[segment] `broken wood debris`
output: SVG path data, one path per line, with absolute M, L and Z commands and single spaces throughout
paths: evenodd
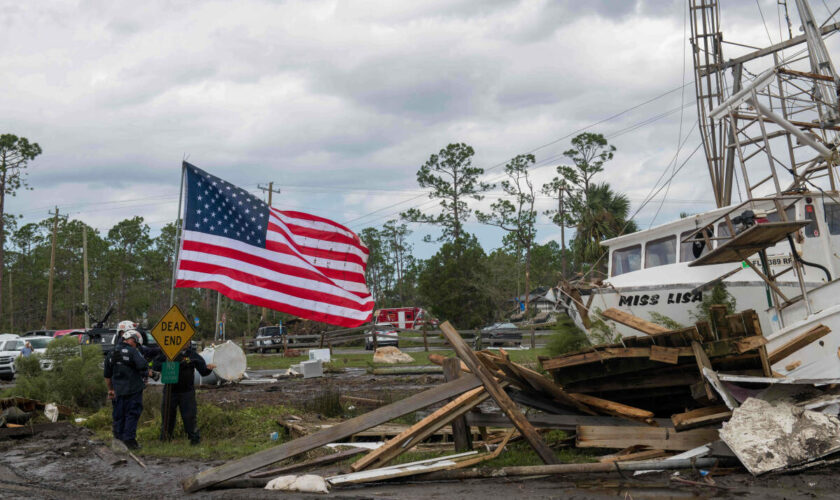
M 549 376 L 513 361 L 505 350 L 473 352 L 450 323 L 441 324 L 441 330 L 457 356 L 451 359 L 432 353 L 429 361 L 444 368 L 447 381 L 432 389 L 389 404 L 376 400 L 381 406 L 368 413 L 331 426 L 312 426 L 290 417 L 280 423 L 299 438 L 202 472 L 183 482 L 184 489 L 191 492 L 211 487 L 258 484 L 264 477 L 292 471 L 308 470 L 364 453 L 344 473 L 326 478 L 334 487 L 408 477 L 426 480 L 600 472 L 643 471 L 716 466 L 720 458 L 733 460 L 732 452 L 718 440 L 720 425 L 731 419 L 739 403 L 726 387 L 739 383 L 773 386 L 786 383 L 785 379 L 772 378 L 770 362 L 795 351 L 820 337 L 817 328 L 769 355 L 755 311 L 727 314 L 726 308 L 713 308 L 708 321 L 671 331 L 625 313 L 608 312 L 605 316 L 635 325 L 645 336 L 624 338 L 620 343 L 596 346 L 552 358 L 540 358 L 539 363 Z M 235 478 L 351 436 L 380 438 L 384 443 L 365 450 L 355 449 L 251 474 L 249 479 Z M 505 446 L 518 434 L 547 465 L 530 467 L 469 468 L 503 454 Z M 540 434 L 546 429 L 561 429 L 569 435 L 553 444 L 557 447 L 601 448 L 613 451 L 593 464 L 557 464 L 558 458 Z M 432 436 L 458 436 L 458 444 L 440 438 L 433 447 L 460 453 L 406 464 L 388 465 L 405 452 L 425 445 Z M 811 393 L 795 410 L 806 411 L 805 405 L 821 408 L 840 402 L 840 395 L 830 391 Z M 412 425 L 396 425 L 390 420 L 430 406 L 433 411 Z M 473 444 L 477 451 L 465 451 L 474 433 L 483 440 Z M 494 403 L 500 411 L 488 413 L 484 407 Z M 742 400 L 743 389 L 732 390 Z M 714 443 L 728 452 L 720 455 Z M 830 381 L 816 381 L 814 386 L 825 385 Z M 538 410 L 525 413 L 522 406 Z M 505 435 L 498 428 L 510 429 Z

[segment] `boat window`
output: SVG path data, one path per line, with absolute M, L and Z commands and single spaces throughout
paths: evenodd
M 731 234 L 729 230 L 729 226 L 724 222 L 718 224 L 717 231 L 718 238 L 724 238 L 717 240 L 717 247 L 720 247 L 730 239 L 731 239 Z
M 636 245 L 613 251 L 612 264 L 612 269 L 611 276 L 617 276 L 626 273 L 639 270 L 641 267 L 641 245 Z
M 828 227 L 829 233 L 832 235 L 836 235 L 840 234 L 840 205 L 834 204 L 825 204 L 824 206 L 826 222 Z
M 668 264 L 672 264 L 676 262 L 676 235 L 655 240 L 647 243 L 645 249 L 645 267 L 650 268 Z
M 701 233 L 698 233 L 695 238 L 691 241 L 680 243 L 680 262 L 691 262 L 703 255 L 707 254 L 711 249 L 706 245 Z M 695 231 L 688 231 L 680 234 L 680 241 L 682 241 Z M 695 254 L 695 243 L 700 251 L 698 254 Z M 712 236 L 712 230 L 706 229 L 710 237 Z
M 805 213 L 806 219 L 811 222 L 803 229 L 807 238 L 812 238 L 820 236 L 815 212 L 814 205 L 808 203 L 805 207 Z

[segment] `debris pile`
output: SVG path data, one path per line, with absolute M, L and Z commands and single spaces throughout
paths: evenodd
M 280 422 L 296 439 L 199 473 L 183 482 L 184 491 L 193 492 L 208 488 L 261 487 L 277 476 L 271 487 L 296 490 L 299 482 L 313 483 L 312 477 L 286 476 L 293 471 L 310 474 L 327 464 L 353 459 L 339 474 L 321 476 L 329 488 L 405 478 L 432 480 L 548 474 L 670 470 L 742 463 L 753 474 L 804 466 L 840 450 L 840 394 L 833 393 L 832 381 L 802 381 L 780 378 L 771 370 L 771 359 L 779 353 L 768 353 L 756 312 L 749 310 L 734 314 L 713 305 L 711 319 L 680 330 L 670 330 L 616 310 L 604 311 L 603 316 L 633 327 L 646 335 L 623 339 L 620 343 L 598 346 L 552 358 L 540 358 L 540 366 L 548 375 L 513 361 L 505 350 L 474 352 L 452 326 L 444 322 L 440 329 L 458 357 L 429 356 L 432 362 L 441 366 L 447 382 L 334 425 L 312 425 L 297 419 Z M 562 464 L 541 433 L 550 429 L 565 430 L 570 437 L 561 445 L 611 450 L 596 463 Z M 514 439 L 525 440 L 545 465 L 490 469 L 474 467 L 503 454 L 506 446 Z M 446 434 L 453 442 L 437 445 L 434 449 L 454 449 L 455 454 L 395 465 L 398 457 L 410 450 L 428 448 L 429 437 Z M 344 446 L 343 450 L 295 464 L 278 463 L 318 448 Z M 413 425 L 396 425 L 392 420 L 428 407 L 437 408 Z M 380 443 L 335 442 L 362 435 L 381 438 Z M 485 408 L 495 405 L 499 411 L 489 412 Z M 771 457 L 761 449 L 773 450 Z

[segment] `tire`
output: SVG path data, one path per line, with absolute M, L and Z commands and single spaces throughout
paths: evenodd
M 365 350 L 372 350 L 372 344 L 366 341 L 365 344 Z

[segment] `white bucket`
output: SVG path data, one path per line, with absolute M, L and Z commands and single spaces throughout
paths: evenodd
M 231 341 L 228 341 L 223 344 L 216 346 L 205 348 L 200 354 L 208 364 L 212 363 L 216 365 L 212 373 L 207 376 L 201 376 L 196 370 L 194 382 L 200 385 L 212 385 L 222 381 L 238 381 L 244 376 L 247 366 L 247 362 L 245 354 L 239 346 Z

